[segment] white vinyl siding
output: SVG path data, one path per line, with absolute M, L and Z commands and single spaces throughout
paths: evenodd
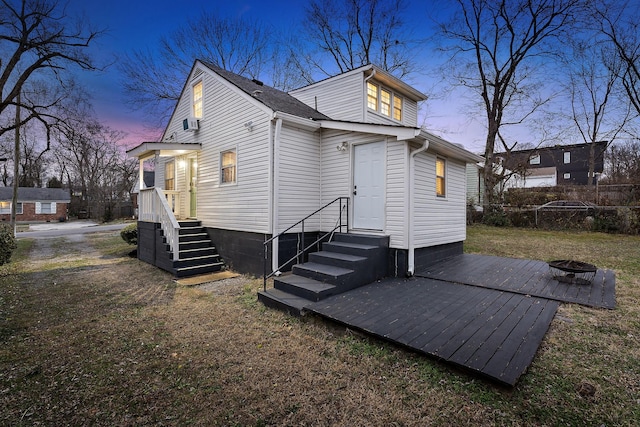
M 414 208 L 415 220 L 415 247 L 425 247 L 461 241 L 466 239 L 466 212 L 465 208 L 466 202 L 466 164 L 449 158 L 446 159 L 447 175 L 447 198 L 437 197 L 434 190 L 436 183 L 436 155 L 430 152 L 416 155 L 416 191 Z
M 389 141 L 387 151 L 387 182 L 386 205 L 386 232 L 390 237 L 390 247 L 395 248 L 405 248 L 407 244 L 406 224 L 408 223 L 408 210 L 406 193 L 408 180 L 408 144 L 404 141 Z
M 323 130 L 322 134 L 321 153 L 322 157 L 321 164 L 321 187 L 322 191 L 321 200 L 321 207 L 339 197 L 351 197 L 352 191 L 351 170 L 351 162 L 352 150 L 351 143 L 361 141 L 362 135 L 356 136 L 350 132 L 330 130 Z M 322 230 L 326 231 L 334 227 L 339 218 L 339 209 L 337 206 L 323 211 L 322 217 Z M 345 152 L 336 148 L 344 142 L 348 142 L 349 146 Z M 351 211 L 353 207 L 350 201 L 349 208 Z
M 363 89 L 363 81 L 364 77 L 363 73 L 354 73 L 321 82 L 311 86 L 293 91 L 289 94 L 315 109 L 317 105 L 318 111 L 336 120 L 353 121 L 361 122 L 364 119 L 363 114 L 366 101 Z
M 279 148 L 280 152 L 278 168 L 275 172 L 279 183 L 278 198 L 278 232 L 289 227 L 320 208 L 320 142 L 319 131 L 314 133 L 288 126 L 285 122 L 282 127 Z M 320 216 L 318 215 L 305 222 L 305 231 L 318 231 L 320 226 Z M 299 226 L 291 231 L 301 231 Z
M 270 229 L 270 158 L 269 133 L 271 129 L 270 113 L 266 107 L 259 105 L 246 94 L 242 93 L 234 86 L 207 70 L 197 78 L 203 80 L 203 117 L 200 121 L 199 131 L 187 132 L 182 129 L 182 120 L 191 114 L 191 93 L 182 97 L 166 130 L 165 135 L 176 133 L 178 142 L 187 143 L 202 143 L 202 150 L 198 156 L 198 187 L 197 196 L 198 218 L 205 227 L 261 233 L 268 233 Z M 235 148 L 237 165 L 236 185 L 220 185 L 220 152 Z M 180 204 L 188 208 L 187 197 L 189 196 L 184 167 L 178 167 L 176 178 L 184 193 Z M 254 127 L 250 131 L 244 124 L 251 120 Z

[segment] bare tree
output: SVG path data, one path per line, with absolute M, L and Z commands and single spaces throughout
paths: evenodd
M 580 0 L 458 0 L 453 20 L 440 24 L 440 32 L 452 43 L 444 48 L 450 51 L 458 83 L 475 91 L 481 99 L 487 122 L 487 134 L 484 153 L 485 161 L 483 176 L 486 191 L 483 205 L 488 208 L 496 202 L 493 190 L 497 183 L 493 170 L 496 142 L 500 140 L 503 128 L 508 125 L 522 123 L 536 112 L 549 98 L 540 95 L 541 82 L 534 78 L 544 67 L 543 56 L 553 52 L 552 42 L 567 30 L 574 19 L 574 15 L 579 15 Z M 510 150 L 510 145 L 504 140 L 503 149 Z
M 62 98 L 65 92 L 54 92 L 57 96 L 43 97 L 38 91 L 35 97 L 24 89 L 29 85 L 36 87 L 34 80 L 41 79 L 56 82 L 63 87 L 66 67 L 73 66 L 88 70 L 95 69 L 95 65 L 85 53 L 85 49 L 100 32 L 88 30 L 80 23 L 72 25 L 57 0 L 0 0 L 0 51 L 4 54 L 0 64 L 0 117 L 5 117 L 12 108 L 15 113 L 13 122 L 7 121 L 0 123 L 0 136 L 12 131 L 14 132 L 14 177 L 11 216 L 11 222 L 15 231 L 18 184 L 18 165 L 20 161 L 20 127 L 34 120 L 39 122 L 46 130 L 47 147 L 49 146 L 51 131 L 51 121 L 57 120 L 51 113 L 52 109 Z
M 50 109 L 59 102 L 64 95 L 64 91 L 51 91 L 48 97 L 43 97 L 41 92 L 35 84 L 36 79 L 55 81 L 60 85 L 65 86 L 64 73 L 69 66 L 76 66 L 86 70 L 97 69 L 92 60 L 85 53 L 85 49 L 101 32 L 87 30 L 79 23 L 71 23 L 57 0 L 0 0 L 0 49 L 3 53 L 3 58 L 0 62 L 0 116 L 4 115 L 9 108 L 19 108 L 25 111 L 19 123 L 5 122 L 0 125 L 0 136 L 34 119 L 40 121 L 48 128 L 51 118 Z M 32 90 L 38 96 L 33 96 Z M 20 94 L 21 101 L 17 102 Z
M 640 5 L 636 2 L 612 2 L 598 2 L 599 8 L 596 13 L 602 33 L 611 41 L 622 65 L 619 76 L 629 100 L 636 112 L 640 115 L 640 23 L 637 18 L 640 13 Z
M 66 120 L 59 134 L 56 149 L 57 159 L 60 164 L 60 170 L 65 170 L 71 188 L 79 192 L 83 205 L 91 214 L 93 218 L 109 219 L 115 202 L 123 199 L 132 187 L 133 181 L 133 175 L 136 163 L 133 159 L 128 159 L 118 143 L 125 136 L 122 132 L 114 130 L 98 122 L 94 119 L 80 116 L 74 121 Z
M 307 80 L 312 81 L 314 77 L 308 66 L 328 76 L 344 72 L 369 64 L 375 64 L 398 77 L 402 77 L 414 71 L 416 64 L 414 60 L 415 50 L 420 43 L 414 39 L 403 18 L 408 9 L 404 0 L 313 0 L 307 5 L 303 26 L 307 33 L 309 43 L 317 48 L 317 52 L 298 56 L 298 66 Z
M 272 30 L 256 21 L 237 19 L 223 18 L 209 12 L 203 12 L 199 17 L 159 41 L 158 52 L 137 50 L 126 56 L 121 62 L 120 68 L 124 75 L 123 84 L 131 107 L 145 110 L 152 126 L 160 127 L 165 124 L 181 93 L 185 77 L 192 66 L 195 59 L 206 61 L 226 70 L 253 78 L 261 77 L 264 66 L 271 54 L 270 48 L 273 40 Z
M 603 141 L 610 143 L 620 134 L 631 117 L 631 105 L 623 100 L 617 98 L 616 87 L 619 79 L 622 63 L 605 44 L 599 43 L 597 39 L 590 38 L 574 45 L 572 61 L 568 64 L 569 76 L 569 85 L 568 89 L 571 96 L 571 119 L 584 142 L 590 144 L 588 184 L 595 185 L 595 163 L 598 156 L 602 156 L 604 152 L 596 151 L 596 142 Z
M 607 156 L 606 167 L 607 182 L 611 184 L 640 184 L 640 140 L 635 139 L 617 142 L 611 145 Z

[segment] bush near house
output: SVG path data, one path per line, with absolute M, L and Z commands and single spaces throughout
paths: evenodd
M 13 251 L 17 247 L 16 240 L 14 236 L 12 228 L 6 224 L 0 224 L 0 265 L 2 265 L 9 262 Z
M 129 244 L 132 245 L 137 245 L 137 225 L 136 223 L 132 223 L 121 230 L 120 234 L 123 240 Z

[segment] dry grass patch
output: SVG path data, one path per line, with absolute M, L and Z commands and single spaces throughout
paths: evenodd
M 86 240 L 37 240 L 30 249 L 23 240 L 16 261 L 0 271 L 0 425 L 99 425 L 308 426 L 543 425 L 635 425 L 639 418 L 638 331 L 637 282 L 631 281 L 640 271 L 628 263 L 636 253 L 605 254 L 619 273 L 619 310 L 597 310 L 564 305 L 531 368 L 514 390 L 507 390 L 424 357 L 312 317 L 298 319 L 263 307 L 255 298 L 262 281 L 242 277 L 190 287 L 177 286 L 169 275 L 126 255 L 130 249 L 116 234 L 89 235 Z M 469 248 L 488 240 L 510 255 L 492 228 L 470 229 Z M 519 231 L 501 237 L 535 244 L 540 237 Z M 572 245 L 583 236 L 566 235 L 562 239 Z M 600 259 L 584 259 L 606 267 Z

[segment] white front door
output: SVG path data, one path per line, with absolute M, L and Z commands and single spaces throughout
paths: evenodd
M 384 222 L 384 209 L 385 205 L 384 196 L 385 168 L 385 141 L 354 146 L 353 207 L 353 229 L 383 230 Z

